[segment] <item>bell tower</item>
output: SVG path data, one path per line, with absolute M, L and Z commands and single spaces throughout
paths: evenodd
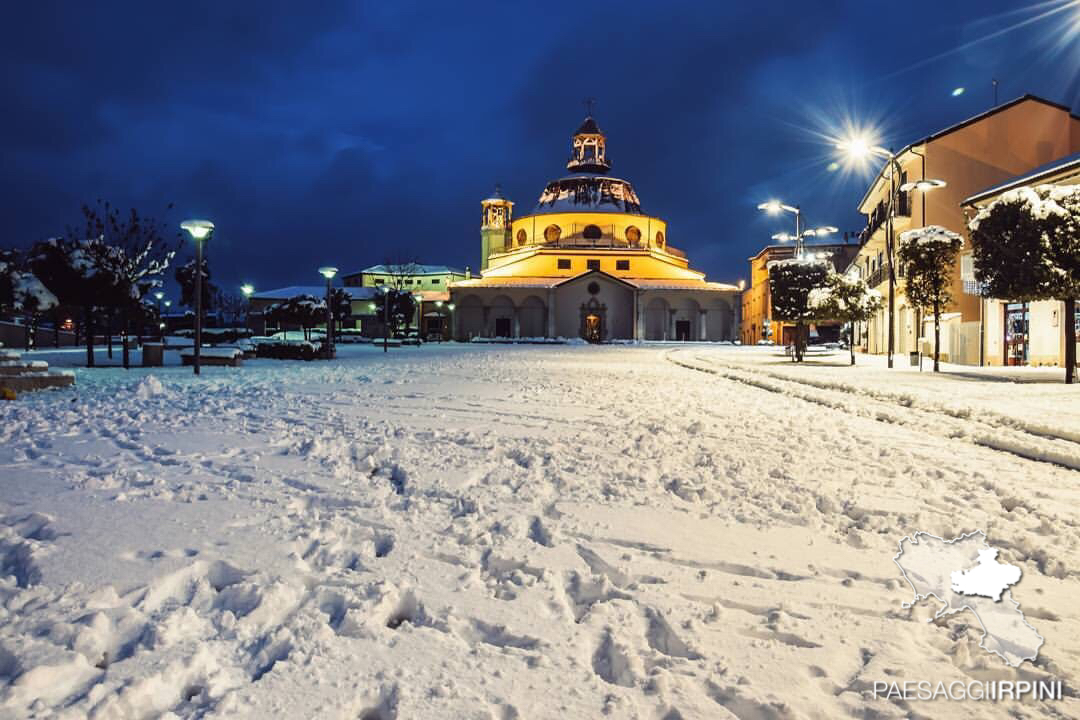
M 482 217 L 481 236 L 482 244 L 481 271 L 486 270 L 488 266 L 488 258 L 492 253 L 503 252 L 511 247 L 510 237 L 513 203 L 502 196 L 500 186 L 497 184 L 491 197 L 482 200 Z
M 606 174 L 611 168 L 606 156 L 606 137 L 600 129 L 590 113 L 572 137 L 572 154 L 566 166 L 571 172 Z

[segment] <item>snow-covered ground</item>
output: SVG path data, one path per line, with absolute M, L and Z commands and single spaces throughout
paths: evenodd
M 242 368 L 206 368 L 198 379 L 186 368 L 78 370 L 77 386 L 0 404 L 0 654 L 0 717 L 176 717 L 481 718 L 758 718 L 1080 716 L 1075 686 L 1080 668 L 1080 473 L 1072 469 L 1080 394 L 1059 384 L 1001 382 L 973 372 L 945 377 L 865 366 L 795 368 L 759 348 L 708 347 L 446 346 L 393 349 L 342 345 L 336 362 L 247 361 Z M 1045 641 L 1037 661 L 1012 668 L 979 647 L 981 631 L 969 612 L 927 623 L 936 607 L 903 608 L 912 594 L 893 559 L 904 536 L 922 530 L 948 539 L 977 528 L 1024 574 L 1013 595 Z M 909 703 L 872 698 L 874 681 L 1026 679 L 1064 679 L 1063 702 Z

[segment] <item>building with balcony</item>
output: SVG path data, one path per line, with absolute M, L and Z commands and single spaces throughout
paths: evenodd
M 981 302 L 980 321 L 982 344 L 981 365 L 1046 365 L 1063 366 L 1065 362 L 1065 323 L 1072 322 L 1080 335 L 1080 309 L 1076 310 L 1073 318 L 1066 318 L 1064 302 L 1057 300 L 1023 302 L 1007 298 L 984 298 Z M 973 195 L 962 203 L 970 217 L 1011 190 L 1047 184 L 1056 185 L 1080 185 L 1080 152 L 1067 157 Z M 960 257 L 961 273 L 965 294 L 980 295 L 980 289 L 975 278 L 973 249 L 968 243 Z
M 732 340 L 737 338 L 739 291 L 734 285 L 706 281 L 704 273 L 690 267 L 687 256 L 668 242 L 666 221 L 646 213 L 631 183 L 608 175 L 611 166 L 606 151 L 606 136 L 589 116 L 572 137 L 571 156 L 565 167 L 571 174 L 547 184 L 530 214 L 514 218 L 513 203 L 497 191 L 482 202 L 481 247 L 482 277 L 462 280 L 451 285 L 456 337 L 467 340 L 476 337 L 580 337 L 592 342 L 619 340 Z
M 750 264 L 750 284 L 742 293 L 741 306 L 740 340 L 744 344 L 758 344 L 765 343 L 783 345 L 791 344 L 794 323 L 783 323 L 773 319 L 769 280 L 769 267 L 776 261 L 793 258 L 795 254 L 794 245 L 781 245 L 768 245 L 748 260 Z M 845 232 L 844 242 L 806 244 L 805 249 L 806 256 L 815 255 L 829 261 L 837 272 L 843 272 L 849 265 L 859 249 L 858 243 L 849 242 Z M 823 342 L 840 340 L 841 326 L 836 323 L 822 323 L 811 326 L 811 337 Z
M 860 248 L 850 267 L 888 298 L 888 263 L 886 252 L 886 219 L 890 189 L 923 179 L 945 180 L 946 186 L 928 191 L 898 192 L 894 220 L 895 237 L 910 229 L 935 224 L 966 236 L 966 222 L 961 203 L 985 189 L 999 185 L 1080 150 L 1080 119 L 1069 108 L 1032 95 L 1026 95 L 907 145 L 896 154 L 899 172 L 888 162 L 880 169 L 857 207 L 868 222 L 860 237 Z M 981 299 L 963 279 L 961 263 L 957 263 L 951 285 L 952 300 L 943 317 L 942 359 L 954 363 L 979 364 L 982 354 Z M 895 282 L 895 352 L 901 354 L 919 350 L 920 339 L 932 336 L 932 321 L 922 317 L 905 299 L 903 278 L 898 267 Z M 857 340 L 865 352 L 887 353 L 888 306 L 860 328 Z M 930 343 L 923 341 L 921 350 L 928 352 Z

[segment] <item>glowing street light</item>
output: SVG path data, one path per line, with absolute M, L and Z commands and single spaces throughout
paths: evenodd
M 817 228 L 802 230 L 801 225 L 801 212 L 798 206 L 787 205 L 777 200 L 771 200 L 758 205 L 757 208 L 771 215 L 776 215 L 783 211 L 795 215 L 796 225 L 794 235 L 784 232 L 771 235 L 772 239 L 779 242 L 796 241 L 795 255 L 798 259 L 804 255 L 804 238 L 822 236 L 839 231 L 835 226 L 822 226 Z
M 241 293 L 243 294 L 245 298 L 250 298 L 255 291 L 254 286 L 248 283 L 246 283 L 240 286 Z
M 886 219 L 886 258 L 888 262 L 888 332 L 887 367 L 893 368 L 893 356 L 895 345 L 895 292 L 896 278 L 894 252 L 895 243 L 893 218 L 895 213 L 896 191 L 896 178 L 903 172 L 895 155 L 892 151 L 877 145 L 865 135 L 856 135 L 836 143 L 836 148 L 852 160 L 864 161 L 874 156 L 884 159 L 889 167 L 890 188 Z
M 195 375 L 200 375 L 202 327 L 202 285 L 203 245 L 212 233 L 215 225 L 209 220 L 195 219 L 190 219 L 181 223 L 181 228 L 189 233 L 195 242 L 196 254 L 194 287 L 195 301 L 195 343 L 193 363 Z
M 331 359 L 334 357 L 333 338 L 333 325 L 332 300 L 331 296 L 332 292 L 332 280 L 338 271 L 338 268 L 331 266 L 319 267 L 319 272 L 326 280 L 326 306 L 327 310 L 326 325 L 326 337 L 324 343 L 324 351 L 327 359 Z

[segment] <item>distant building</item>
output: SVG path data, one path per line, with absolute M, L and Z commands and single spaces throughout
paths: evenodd
M 464 271 L 444 265 L 431 265 L 411 263 L 385 264 L 375 265 L 356 272 L 342 275 L 345 287 L 374 287 L 385 285 L 413 291 L 446 292 L 451 283 L 469 278 L 468 269 Z
M 967 237 L 966 223 L 961 204 L 984 190 L 1026 174 L 1046 164 L 1080 151 L 1080 119 L 1068 107 L 1031 95 L 1025 95 L 906 146 L 896 154 L 901 173 L 892 179 L 893 169 L 887 162 L 876 176 L 857 208 L 867 217 L 867 225 L 861 235 L 861 247 L 851 267 L 886 299 L 885 307 L 862 326 L 859 343 L 866 353 L 887 353 L 888 321 L 888 261 L 885 248 L 886 220 L 890 182 L 896 187 L 922 179 L 945 180 L 947 186 L 927 191 L 898 192 L 894 224 L 896 238 L 905 230 L 932 225 L 941 226 Z M 982 353 L 980 314 L 983 306 L 972 285 L 964 283 L 961 264 L 957 262 L 950 288 L 952 300 L 943 315 L 941 359 L 954 363 L 979 364 Z M 932 338 L 932 318 L 921 317 L 907 301 L 904 291 L 904 280 L 897 265 L 894 324 L 897 355 L 917 351 L 919 338 Z M 1001 345 L 988 345 L 990 355 L 1002 355 Z M 923 343 L 922 352 L 931 352 L 932 341 Z
M 983 299 L 980 316 L 982 344 L 982 365 L 1065 365 L 1065 323 L 1072 322 L 1080 335 L 1080 307 L 1073 318 L 1064 317 L 1064 303 L 1056 300 L 1022 302 L 1005 299 Z M 963 206 L 973 218 L 979 208 L 988 205 L 1010 190 L 1046 184 L 1063 185 L 1080 185 L 1080 152 L 1057 161 L 978 193 L 964 200 Z M 960 257 L 961 273 L 965 293 L 977 295 L 980 290 L 975 279 L 972 246 L 967 243 Z
M 593 343 L 624 339 L 669 340 L 732 340 L 737 338 L 738 289 L 731 285 L 706 281 L 704 273 L 690 268 L 686 254 L 669 244 L 666 221 L 645 213 L 632 185 L 625 180 L 608 176 L 610 165 L 606 151 L 606 138 L 592 117 L 587 117 L 572 138 L 568 175 L 547 184 L 531 213 L 514 219 L 512 203 L 497 191 L 482 202 L 481 269 L 484 277 L 460 280 L 451 285 L 456 337 L 465 340 L 475 337 L 581 337 Z
M 773 344 L 785 345 L 791 342 L 795 324 L 779 322 L 773 319 L 769 280 L 769 267 L 773 262 L 793 258 L 796 252 L 792 244 L 766 246 L 756 255 L 748 259 L 750 264 L 750 285 L 742 293 L 740 337 L 743 344 L 757 344 L 763 341 Z M 830 261 L 837 272 L 843 272 L 859 250 L 858 244 L 842 242 L 805 245 L 805 256 L 819 256 Z M 822 323 L 813 326 L 812 330 L 822 342 L 839 340 L 841 326 L 835 323 Z
M 326 285 L 314 286 L 290 286 L 254 293 L 249 300 L 249 310 L 247 316 L 247 325 L 257 335 L 265 335 L 268 329 L 264 311 L 271 306 L 300 295 L 308 295 L 318 298 L 326 297 Z M 377 290 L 373 288 L 345 288 L 351 297 L 352 317 L 343 323 L 343 327 L 363 330 L 365 334 L 373 336 L 381 335 L 381 325 L 375 315 L 372 303 Z

